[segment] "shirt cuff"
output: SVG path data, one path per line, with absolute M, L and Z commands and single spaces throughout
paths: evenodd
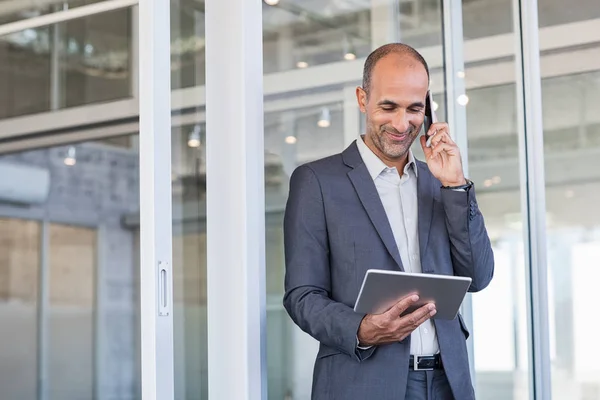
M 359 340 L 357 336 L 356 339 L 356 345 L 357 349 L 362 350 L 367 350 L 373 347 L 374 346 L 360 346 L 359 344 Z

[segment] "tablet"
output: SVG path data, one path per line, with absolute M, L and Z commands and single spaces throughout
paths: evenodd
M 456 317 L 463 300 L 471 283 L 471 278 L 447 275 L 425 274 L 418 274 L 396 271 L 369 269 L 365 276 L 354 309 L 357 313 L 380 314 L 385 312 L 401 299 L 415 293 L 419 295 L 419 301 L 409 308 L 403 315 L 411 312 L 428 303 L 435 303 L 437 312 L 433 319 L 446 319 L 451 320 Z

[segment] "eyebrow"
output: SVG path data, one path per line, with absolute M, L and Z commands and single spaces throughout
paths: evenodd
M 378 106 L 390 106 L 397 107 L 398 105 L 397 103 L 391 100 L 385 99 L 379 102 L 378 101 Z M 419 108 L 423 108 L 426 106 L 421 102 L 417 102 L 408 106 L 407 108 L 413 108 L 415 107 Z

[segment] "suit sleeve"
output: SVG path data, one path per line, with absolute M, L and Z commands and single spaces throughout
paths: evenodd
M 355 313 L 353 309 L 342 303 L 330 299 L 331 283 L 328 236 L 323 198 L 320 184 L 313 170 L 305 165 L 295 170 L 290 179 L 290 191 L 284 218 L 284 242 L 286 263 L 284 305 L 292 320 L 304 331 L 323 344 L 347 354 L 359 361 L 366 359 L 373 353 L 374 349 L 364 350 L 357 349 L 357 333 L 364 314 Z
M 481 290 L 488 286 L 493 276 L 494 268 L 494 259 L 493 252 L 485 225 L 483 216 L 478 207 L 474 187 L 469 190 L 460 192 L 441 188 L 441 194 L 442 202 L 445 210 L 447 231 L 449 235 L 453 267 L 456 275 L 471 277 L 472 281 L 469 291 L 476 292 Z

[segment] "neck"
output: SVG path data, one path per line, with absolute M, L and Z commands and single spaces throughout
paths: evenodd
M 408 151 L 403 155 L 396 158 L 392 158 L 388 157 L 384 154 L 379 149 L 372 140 L 369 135 L 364 135 L 364 142 L 367 146 L 383 163 L 389 167 L 395 167 L 400 175 L 403 173 L 404 169 L 408 162 Z

